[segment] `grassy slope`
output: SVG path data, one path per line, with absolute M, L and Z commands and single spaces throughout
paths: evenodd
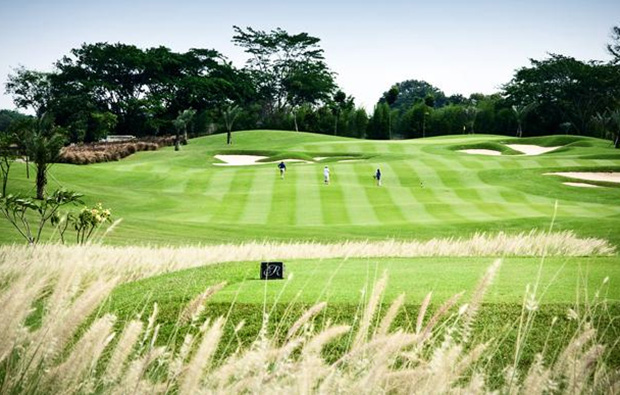
M 186 303 L 211 285 L 226 281 L 227 285 L 207 303 L 206 314 L 213 317 L 229 316 L 224 344 L 250 344 L 258 335 L 264 311 L 268 312 L 271 323 L 270 331 L 279 339 L 306 308 L 320 301 L 328 301 L 328 307 L 316 320 L 319 327 L 330 321 L 355 325 L 362 305 L 369 295 L 369 288 L 385 270 L 389 277 L 388 287 L 382 303 L 384 311 L 392 300 L 402 292 L 406 292 L 406 304 L 396 320 L 395 325 L 413 330 L 420 303 L 429 291 L 433 292 L 430 310 L 435 311 L 442 302 L 459 292 L 466 291 L 458 305 L 468 302 L 477 283 L 493 258 L 414 258 L 404 259 L 386 258 L 287 262 L 286 270 L 292 278 L 281 281 L 259 281 L 256 262 L 230 263 L 185 270 L 122 285 L 114 291 L 105 310 L 113 311 L 124 321 L 137 315 L 148 316 L 155 302 L 159 308 L 161 342 L 180 342 L 186 327 L 178 324 L 178 318 Z M 564 346 L 575 329 L 576 322 L 566 318 L 569 306 L 584 314 L 589 314 L 602 335 L 601 340 L 609 345 L 607 357 L 612 366 L 620 366 L 620 352 L 616 341 L 620 333 L 620 327 L 612 321 L 620 314 L 620 289 L 616 285 L 620 278 L 620 268 L 616 257 L 582 258 L 505 258 L 498 276 L 487 293 L 474 328 L 475 337 L 484 342 L 489 341 L 498 349 L 490 363 L 491 370 L 503 365 L 513 357 L 526 285 L 534 286 L 540 266 L 541 274 L 537 295 L 540 303 L 522 360 L 523 366 L 532 362 L 534 355 L 545 347 L 553 354 Z M 337 357 L 347 344 L 346 337 L 333 344 L 327 351 Z M 240 332 L 233 334 L 233 328 L 242 320 L 245 324 Z M 607 298 L 609 311 L 597 303 Z M 596 306 L 593 310 L 580 311 L 584 305 Z M 225 353 L 234 351 L 234 347 L 219 351 Z
M 314 261 L 304 260 L 286 262 L 286 274 L 291 278 L 283 281 L 260 281 L 258 262 L 229 263 L 179 271 L 120 286 L 111 297 L 116 309 L 138 311 L 144 306 L 157 302 L 162 311 L 178 309 L 182 302 L 190 300 L 209 286 L 225 281 L 228 285 L 212 298 L 213 302 L 229 303 L 234 300 L 239 303 L 252 304 L 297 302 L 307 304 L 326 301 L 332 304 L 355 304 L 359 302 L 362 289 L 369 287 L 386 271 L 389 277 L 389 288 L 385 297 L 387 303 L 402 293 L 406 293 L 408 303 L 420 303 L 428 292 L 433 291 L 433 299 L 437 304 L 462 291 L 467 292 L 463 296 L 467 299 L 494 258 L 470 258 L 425 258 L 335 259 Z M 592 299 L 595 292 L 601 288 L 604 278 L 609 277 L 610 284 L 616 284 L 620 279 L 620 268 L 616 257 L 587 257 L 557 258 L 505 258 L 498 277 L 485 297 L 485 301 L 492 303 L 521 303 L 527 284 L 534 285 L 539 267 L 542 267 L 539 288 L 540 303 L 548 304 L 573 302 L 580 303 Z M 614 303 L 620 302 L 620 289 L 616 286 L 606 286 L 601 296 Z
M 517 231 L 548 227 L 554 212 L 554 202 L 558 201 L 556 229 L 573 229 L 580 234 L 607 238 L 620 245 L 620 207 L 617 187 L 582 189 L 564 186 L 561 178 L 541 175 L 547 171 L 562 170 L 620 169 L 614 150 L 603 140 L 572 137 L 559 141 L 569 144 L 562 152 L 535 156 L 507 155 L 499 158 L 457 153 L 454 149 L 512 140 L 498 136 L 450 136 L 417 140 L 383 142 L 349 139 L 303 133 L 264 131 L 235 132 L 233 148 L 226 147 L 224 135 L 194 139 L 178 153 L 169 148 L 154 152 L 141 152 L 122 161 L 86 166 L 54 165 L 50 173 L 50 189 L 60 186 L 86 193 L 88 203 L 101 201 L 125 221 L 109 239 L 109 243 L 130 244 L 153 242 L 160 244 L 235 242 L 251 239 L 308 239 L 425 238 L 500 230 Z M 267 154 L 273 158 L 326 156 L 335 157 L 363 157 L 359 162 L 341 163 L 330 157 L 315 164 L 290 164 L 285 181 L 277 178 L 275 164 L 238 167 L 213 167 L 214 154 L 227 152 Z M 10 190 L 33 193 L 33 180 L 25 180 L 23 164 L 16 164 L 11 174 Z M 10 230 L 6 221 L 0 221 L 0 242 L 18 241 L 17 234 Z M 333 182 L 328 188 L 322 185 L 321 170 L 325 163 L 331 166 Z M 384 187 L 374 186 L 372 175 L 378 166 L 384 174 Z M 559 144 L 556 136 L 525 141 L 542 145 Z

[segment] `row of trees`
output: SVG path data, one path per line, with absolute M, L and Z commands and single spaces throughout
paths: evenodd
M 6 88 L 19 108 L 30 109 L 39 117 L 44 113 L 52 113 L 57 124 L 67 130 L 69 142 L 96 141 L 109 133 L 141 136 L 176 133 L 178 117 L 186 110 L 193 110 L 195 116 L 185 125 L 190 134 L 200 134 L 224 129 L 227 110 L 236 106 L 240 110 L 235 118 L 238 128 L 276 127 L 292 118 L 292 126 L 299 129 L 298 112 L 325 106 L 337 107 L 335 99 L 341 96 L 334 81 L 334 75 L 325 62 L 319 39 L 306 33 L 290 34 L 281 29 L 267 32 L 250 28 L 244 29 L 235 26 L 234 43 L 243 48 L 251 56 L 244 68 L 237 69 L 219 52 L 209 49 L 191 49 L 184 53 L 176 53 L 165 47 L 141 49 L 131 45 L 100 43 L 82 45 L 54 64 L 54 71 L 47 73 L 20 68 L 9 76 Z
M 250 56 L 243 68 L 236 68 L 218 51 L 207 49 L 192 49 L 182 54 L 163 47 L 141 49 L 131 45 L 100 43 L 83 45 L 56 62 L 53 72 L 46 73 L 20 68 L 10 75 L 6 87 L 18 107 L 31 109 L 37 117 L 52 113 L 56 125 L 62 127 L 67 142 L 95 141 L 109 134 L 152 135 L 177 134 L 177 143 L 187 141 L 187 136 L 227 131 L 232 144 L 231 130 L 264 128 L 307 131 L 347 136 L 380 139 L 409 138 L 458 133 L 483 133 L 529 135 L 568 133 L 597 136 L 613 135 L 618 145 L 617 111 L 620 106 L 620 27 L 615 27 L 608 49 L 613 58 L 611 62 L 583 61 L 560 55 L 551 55 L 545 60 L 531 60 L 531 66 L 517 70 L 512 80 L 505 85 L 500 93 L 492 95 L 449 96 L 425 81 L 409 80 L 395 84 L 380 98 L 371 115 L 355 106 L 354 99 L 339 89 L 325 60 L 319 39 L 305 33 L 291 34 L 281 29 L 265 31 L 235 26 L 232 41 Z
M 411 80 L 400 82 L 384 93 L 375 108 L 369 123 L 368 135 L 372 138 L 387 139 L 397 136 L 410 138 L 457 133 L 487 133 L 523 136 L 525 129 L 528 136 L 567 133 L 600 137 L 613 139 L 617 148 L 620 143 L 620 89 L 620 62 L 617 49 L 620 45 L 620 30 L 616 29 L 616 44 L 610 44 L 609 51 L 615 57 L 611 62 L 580 61 L 570 57 L 552 54 L 545 60 L 531 60 L 531 66 L 517 70 L 512 80 L 503 87 L 502 92 L 494 95 L 473 94 L 468 98 L 458 95 L 448 97 L 440 90 L 424 81 Z

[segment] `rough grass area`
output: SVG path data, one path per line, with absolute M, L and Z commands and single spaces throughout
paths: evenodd
M 154 268 L 147 265 L 127 267 L 127 262 L 139 262 L 140 249 L 110 249 L 94 261 L 85 261 L 89 247 L 82 247 L 83 252 L 64 257 L 58 247 L 39 246 L 36 250 L 3 247 L 0 254 L 0 359 L 0 387 L 3 393 L 128 393 L 264 392 L 345 393 L 369 391 L 397 393 L 426 392 L 555 392 L 613 392 L 618 385 L 618 305 L 607 297 L 615 292 L 617 276 L 603 258 L 578 259 L 561 264 L 556 257 L 545 260 L 540 280 L 535 271 L 520 303 L 498 303 L 497 289 L 502 289 L 502 275 L 527 277 L 518 257 L 503 261 L 479 258 L 485 264 L 455 260 L 454 265 L 475 267 L 465 284 L 467 293 L 448 297 L 432 287 L 426 296 L 413 302 L 405 296 L 395 296 L 390 290 L 400 282 L 406 266 L 423 268 L 420 278 L 430 277 L 429 269 L 448 265 L 440 260 L 419 261 L 387 260 L 384 267 L 368 267 L 363 277 L 364 293 L 354 289 L 358 284 L 334 278 L 341 288 L 352 290 L 350 297 L 337 304 L 301 298 L 287 303 L 262 299 L 253 303 L 216 300 L 219 292 L 226 292 L 223 283 L 208 287 L 214 276 L 202 277 L 201 270 L 236 269 L 232 263 L 149 279 L 156 296 L 150 299 L 144 292 L 119 304 L 119 297 L 137 285 L 127 282 L 176 265 L 171 256 Z M 573 277 L 575 295 L 589 295 L 577 300 L 548 291 L 555 270 L 560 278 Z M 300 261 L 295 271 L 307 270 L 305 283 L 322 283 L 312 276 L 313 265 Z M 169 299 L 156 283 L 177 276 L 180 281 L 166 287 Z M 197 285 L 204 279 L 202 290 L 187 294 L 180 292 L 186 286 Z M 597 284 L 587 279 L 599 276 L 607 267 L 612 273 Z M 410 275 L 411 290 L 425 286 Z M 343 264 L 368 266 L 368 262 L 352 260 Z M 550 295 L 558 303 L 543 303 L 544 295 Z M 581 267 L 577 272 L 565 271 L 571 266 Z M 452 282 L 463 275 L 456 271 Z M 274 285 L 263 281 L 262 288 Z

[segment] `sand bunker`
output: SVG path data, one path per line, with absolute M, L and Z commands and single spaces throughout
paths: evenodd
M 620 172 L 557 172 L 553 173 L 545 173 L 545 175 L 554 175 L 577 179 L 589 181 L 596 181 L 616 183 L 620 183 Z
M 480 155 L 500 156 L 502 154 L 500 151 L 485 149 L 467 149 L 463 150 L 459 150 L 458 152 L 461 152 L 469 154 Z
M 320 161 L 329 157 L 314 157 L 313 160 L 316 161 Z
M 562 184 L 569 186 L 577 187 L 590 188 L 597 188 L 600 186 L 596 185 L 583 183 L 573 182 L 565 182 Z
M 538 155 L 546 153 L 557 149 L 563 146 L 545 147 L 535 145 L 515 144 L 506 144 L 506 146 L 514 150 L 521 152 L 526 155 Z
M 214 158 L 222 161 L 226 163 L 214 163 L 214 165 L 219 166 L 235 166 L 256 165 L 259 160 L 267 158 L 266 156 L 248 155 L 215 155 Z
M 224 162 L 225 163 L 214 163 L 214 165 L 219 166 L 242 166 L 253 165 L 270 164 L 284 162 L 292 162 L 309 163 L 313 163 L 310 161 L 299 159 L 284 159 L 275 161 L 267 162 L 259 162 L 260 160 L 268 158 L 267 156 L 249 155 L 216 155 L 213 157 Z
M 347 159 L 343 160 L 339 160 L 338 162 L 340 163 L 344 163 L 359 162 L 363 160 L 360 159 Z

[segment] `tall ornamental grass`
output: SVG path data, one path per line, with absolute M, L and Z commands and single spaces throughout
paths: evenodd
M 204 312 L 207 301 L 222 285 L 209 288 L 188 303 L 178 318 L 180 342 L 158 342 L 160 326 L 156 304 L 149 317 L 138 316 L 121 324 L 114 315 L 99 313 L 99 308 L 117 284 L 169 270 L 226 260 L 260 259 L 278 253 L 287 258 L 308 257 L 302 254 L 369 254 L 397 254 L 408 246 L 418 246 L 418 253 L 432 250 L 424 243 L 385 242 L 376 244 L 346 243 L 338 247 L 314 244 L 252 244 L 235 247 L 169 248 L 135 248 L 38 246 L 34 248 L 0 247 L 0 393 L 188 393 L 479 393 L 493 390 L 502 393 L 617 393 L 620 389 L 620 371 L 606 365 L 606 351 L 611 345 L 602 344 L 590 319 L 570 309 L 578 328 L 567 336 L 564 351 L 550 356 L 544 349 L 524 371 L 519 358 L 527 343 L 528 333 L 537 305 L 536 287 L 529 288 L 525 296 L 514 358 L 505 362 L 502 381 L 493 380 L 485 362 L 494 351 L 492 343 L 478 343 L 472 334 L 485 293 L 501 266 L 501 259 L 495 259 L 481 279 L 470 300 L 462 300 L 457 294 L 429 313 L 430 295 L 423 300 L 413 327 L 408 331 L 393 324 L 402 308 L 405 297 L 397 297 L 382 315 L 380 306 L 389 280 L 385 274 L 375 284 L 360 312 L 358 322 L 343 325 L 315 320 L 327 306 L 323 302 L 311 307 L 287 328 L 284 339 L 277 339 L 269 330 L 271 319 L 268 313 L 264 313 L 262 328 L 250 347 L 239 347 L 225 356 L 218 354 L 227 317 L 207 318 Z M 333 340 L 347 338 L 346 348 L 337 359 L 325 357 L 324 349 Z M 449 251 L 448 241 L 434 241 Z M 481 243 L 493 242 L 488 237 L 480 236 Z M 232 323 L 238 332 L 244 323 Z M 536 249 L 523 243 L 523 251 Z

